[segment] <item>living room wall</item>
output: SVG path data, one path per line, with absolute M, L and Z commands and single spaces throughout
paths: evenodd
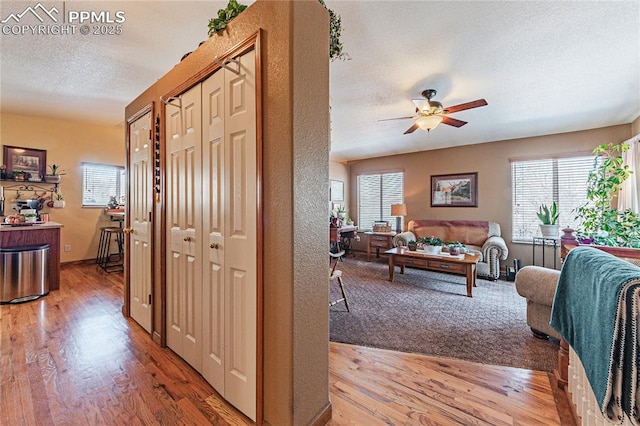
M 103 209 L 89 208 L 82 208 L 82 162 L 88 162 L 124 166 L 125 158 L 124 125 L 107 126 L 75 121 L 9 114 L 0 114 L 0 144 L 5 145 L 47 150 L 47 164 L 58 164 L 66 171 L 66 175 L 62 176 L 60 187 L 66 202 L 65 209 L 44 208 L 43 212 L 49 212 L 51 221 L 59 222 L 64 225 L 61 231 L 61 246 L 70 245 L 71 252 L 61 251 L 61 261 L 66 262 L 96 258 L 100 227 L 114 224 L 103 214 Z M 6 191 L 5 214 L 9 207 L 11 199 L 15 198 L 16 191 Z M 22 199 L 29 197 L 33 193 L 24 191 Z M 6 186 L 9 182 L 1 182 Z
M 357 176 L 362 173 L 381 172 L 389 170 L 405 170 L 405 199 L 408 215 L 405 220 L 420 219 L 487 220 L 500 223 L 503 237 L 509 248 L 509 258 L 501 266 L 512 265 L 514 258 L 521 259 L 524 265 L 532 264 L 532 248 L 530 244 L 511 243 L 511 178 L 510 159 L 527 158 L 558 154 L 579 153 L 590 153 L 595 146 L 605 143 L 618 143 L 632 137 L 632 123 L 596 129 L 471 145 L 354 161 L 348 163 L 350 175 L 349 186 L 352 194 L 356 193 Z M 478 171 L 478 208 L 430 207 L 430 175 L 466 173 Z M 349 207 L 352 217 L 357 218 L 357 200 L 352 197 Z M 548 257 L 546 265 L 552 264 L 552 258 Z
M 336 180 L 344 182 L 344 201 L 340 204 L 344 204 L 348 207 L 350 202 L 349 168 L 344 164 L 333 161 L 330 161 L 329 166 L 329 176 L 330 180 Z M 328 207 L 331 208 L 332 206 Z

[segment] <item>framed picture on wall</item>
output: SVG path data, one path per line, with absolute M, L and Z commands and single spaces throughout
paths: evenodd
M 3 145 L 3 163 L 6 167 L 6 175 L 10 180 L 13 176 L 14 172 L 22 172 L 29 173 L 32 179 L 36 178 L 39 179 L 43 178 L 46 173 L 46 150 L 27 148 Z
M 336 180 L 331 180 L 330 183 L 330 201 L 336 202 L 337 201 L 344 201 L 344 182 Z
M 431 207 L 477 207 L 477 172 L 474 173 L 442 175 L 431 175 Z

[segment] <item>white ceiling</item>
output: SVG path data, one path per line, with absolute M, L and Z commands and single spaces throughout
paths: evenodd
M 440 1 L 351 1 L 327 0 L 328 6 L 342 16 L 344 49 L 352 59 L 330 63 L 332 159 L 350 160 L 415 151 L 595 128 L 631 122 L 640 115 L 640 2 L 636 1 Z M 53 1 L 43 5 L 74 10 L 126 12 L 122 35 L 0 35 L 0 112 L 72 119 L 111 125 L 123 123 L 124 107 L 206 38 L 207 22 L 227 1 L 192 2 L 188 1 Z M 484 98 L 488 106 L 456 113 L 451 116 L 469 123 L 460 128 L 441 125 L 428 134 L 421 130 L 403 136 L 412 120 L 381 122 L 377 120 L 412 115 L 415 108 L 410 100 L 429 87 L 439 91 L 435 99 L 447 106 Z M 38 1 L 1 1 L 0 21 Z

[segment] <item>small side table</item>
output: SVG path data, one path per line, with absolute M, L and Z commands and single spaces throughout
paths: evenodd
M 553 266 L 556 270 L 557 258 L 557 250 L 559 246 L 560 241 L 560 237 L 533 237 L 532 244 L 533 253 L 532 260 L 534 265 L 536 264 L 535 260 L 536 256 L 536 247 L 541 245 L 542 249 L 542 267 L 545 267 L 545 247 L 553 247 Z
M 376 252 L 376 258 L 380 257 L 380 249 L 388 250 L 393 248 L 393 237 L 397 234 L 394 232 L 364 232 L 368 236 L 367 253 L 367 261 L 370 262 L 371 260 L 371 252 L 374 248 Z

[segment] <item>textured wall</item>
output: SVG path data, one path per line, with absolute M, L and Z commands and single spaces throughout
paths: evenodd
M 294 2 L 293 7 L 293 201 L 294 218 L 293 222 L 294 274 L 294 383 L 294 410 L 293 425 L 307 424 L 328 402 L 328 256 L 329 238 L 327 212 L 329 169 L 329 86 L 328 15 L 317 2 Z
M 271 425 L 307 424 L 328 405 L 328 355 L 327 270 L 328 224 L 326 217 L 328 174 L 328 14 L 316 0 L 301 1 L 257 1 L 229 24 L 223 36 L 213 36 L 131 103 L 126 110 L 127 118 L 153 101 L 158 109 L 158 100 L 188 79 L 195 73 L 211 64 L 214 56 L 222 54 L 260 29 L 262 33 L 263 160 L 262 165 L 264 280 L 264 419 Z M 162 259 L 159 247 L 155 247 L 156 275 L 160 276 Z M 159 333 L 163 324 L 157 309 L 154 313 L 154 329 Z M 161 305 L 161 286 L 157 284 L 154 292 L 156 307 Z M 158 204 L 155 233 L 159 233 L 160 213 L 162 206 Z M 299 19 L 294 24 L 294 13 Z
M 405 198 L 408 214 L 406 221 L 413 219 L 453 219 L 486 220 L 497 222 L 501 225 L 502 234 L 509 248 L 509 258 L 505 263 L 512 264 L 512 258 L 522 259 L 524 264 L 532 264 L 532 245 L 511 243 L 511 178 L 510 159 L 545 156 L 549 154 L 572 153 L 579 152 L 590 153 L 596 145 L 610 142 L 619 143 L 629 138 L 631 133 L 631 124 L 626 124 L 598 129 L 528 138 L 519 139 L 420 152 L 359 161 L 349 163 L 351 172 L 350 185 L 352 193 L 356 193 L 356 178 L 359 173 L 402 169 L 405 173 Z M 478 208 L 468 208 L 430 207 L 430 176 L 435 174 L 478 172 Z M 353 196 L 350 208 L 356 218 L 356 200 Z
M 45 207 L 44 211 L 50 213 L 51 219 L 64 225 L 61 231 L 61 261 L 66 262 L 96 258 L 100 227 L 115 225 L 103 213 L 103 209 L 89 208 L 82 208 L 82 162 L 91 162 L 121 166 L 125 165 L 124 135 L 122 126 L 106 126 L 66 120 L 7 114 L 0 114 L 0 140 L 2 145 L 7 145 L 47 150 L 47 164 L 59 164 L 67 172 L 62 178 L 60 187 L 66 201 L 66 206 L 63 210 Z M 7 190 L 5 194 L 5 212 L 7 212 L 16 192 Z M 22 199 L 29 198 L 34 192 L 23 191 Z M 63 252 L 64 245 L 71 245 L 71 252 Z M 1 182 L 5 187 L 11 183 Z

